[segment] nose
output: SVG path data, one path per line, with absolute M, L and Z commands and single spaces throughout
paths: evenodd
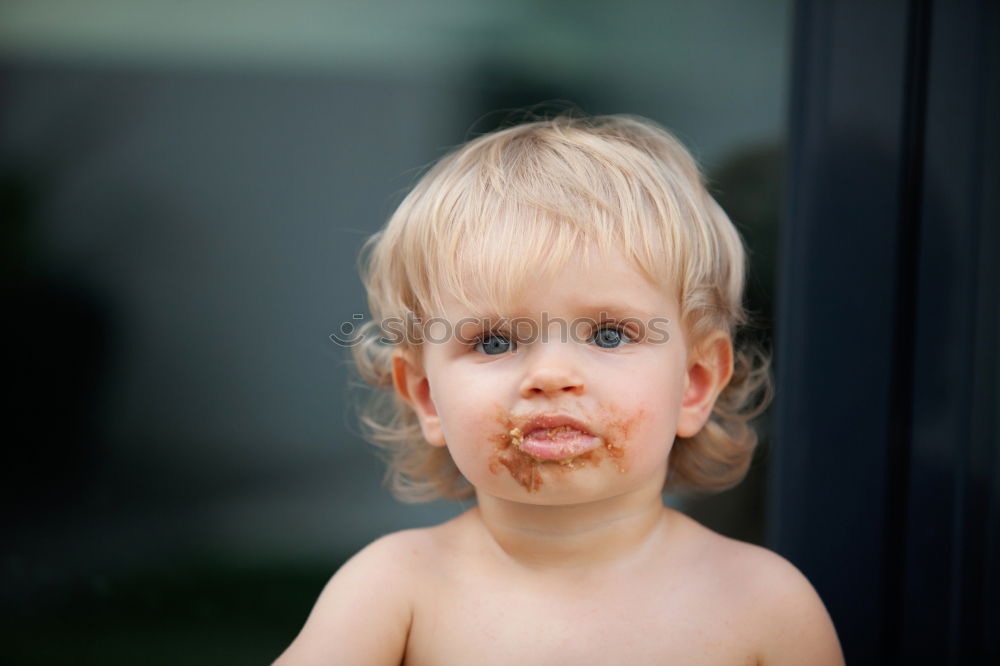
M 520 393 L 523 398 L 529 398 L 541 395 L 578 394 L 584 391 L 584 382 L 578 363 L 574 362 L 573 354 L 566 343 L 550 343 L 539 344 L 530 350 L 531 358 L 525 375 L 520 387 Z

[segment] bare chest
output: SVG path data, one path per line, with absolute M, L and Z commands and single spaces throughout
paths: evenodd
M 516 663 L 527 665 L 590 664 L 755 664 L 752 640 L 733 615 L 715 606 L 701 585 L 648 579 L 640 583 L 580 580 L 577 584 L 541 585 L 525 579 L 497 583 L 484 576 L 466 576 L 437 582 L 415 606 L 404 664 L 409 666 L 458 664 L 501 665 Z

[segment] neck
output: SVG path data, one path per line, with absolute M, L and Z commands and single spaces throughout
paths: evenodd
M 641 554 L 643 547 L 665 530 L 667 517 L 662 501 L 660 485 L 601 500 L 579 504 L 551 506 L 521 503 L 490 496 L 479 495 L 478 512 L 483 524 L 495 543 L 514 561 L 534 569 L 577 569 L 611 564 L 629 560 Z

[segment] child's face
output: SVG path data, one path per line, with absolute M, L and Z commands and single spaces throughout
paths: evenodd
M 678 323 L 679 307 L 675 296 L 651 284 L 624 256 L 595 254 L 587 269 L 571 265 L 549 279 L 540 275 L 521 296 L 517 312 L 498 313 L 520 325 L 483 330 L 481 317 L 476 317 L 453 298 L 445 299 L 444 323 L 426 331 L 421 368 L 398 358 L 395 368 L 397 387 L 418 413 L 425 436 L 432 445 L 446 445 L 461 473 L 482 493 L 512 500 L 543 504 L 575 503 L 609 497 L 642 487 L 663 487 L 668 457 L 676 435 L 691 436 L 704 424 L 718 391 L 710 367 L 689 355 Z M 547 325 L 548 340 L 540 338 L 542 325 Z

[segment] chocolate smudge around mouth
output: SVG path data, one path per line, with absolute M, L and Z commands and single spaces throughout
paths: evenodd
M 621 474 L 627 471 L 625 459 L 626 451 L 625 446 L 635 426 L 644 416 L 644 410 L 628 417 L 623 416 L 616 410 L 606 410 L 599 421 L 605 424 L 606 437 L 602 437 L 603 446 L 565 460 L 541 460 L 527 454 L 519 448 L 525 434 L 511 420 L 505 411 L 498 407 L 498 422 L 504 430 L 490 438 L 495 447 L 489 462 L 489 471 L 495 475 L 501 474 L 501 467 L 506 469 L 513 479 L 530 493 L 540 490 L 544 482 L 543 470 L 547 473 L 563 473 L 589 466 L 598 467 L 605 458 L 609 459 Z

